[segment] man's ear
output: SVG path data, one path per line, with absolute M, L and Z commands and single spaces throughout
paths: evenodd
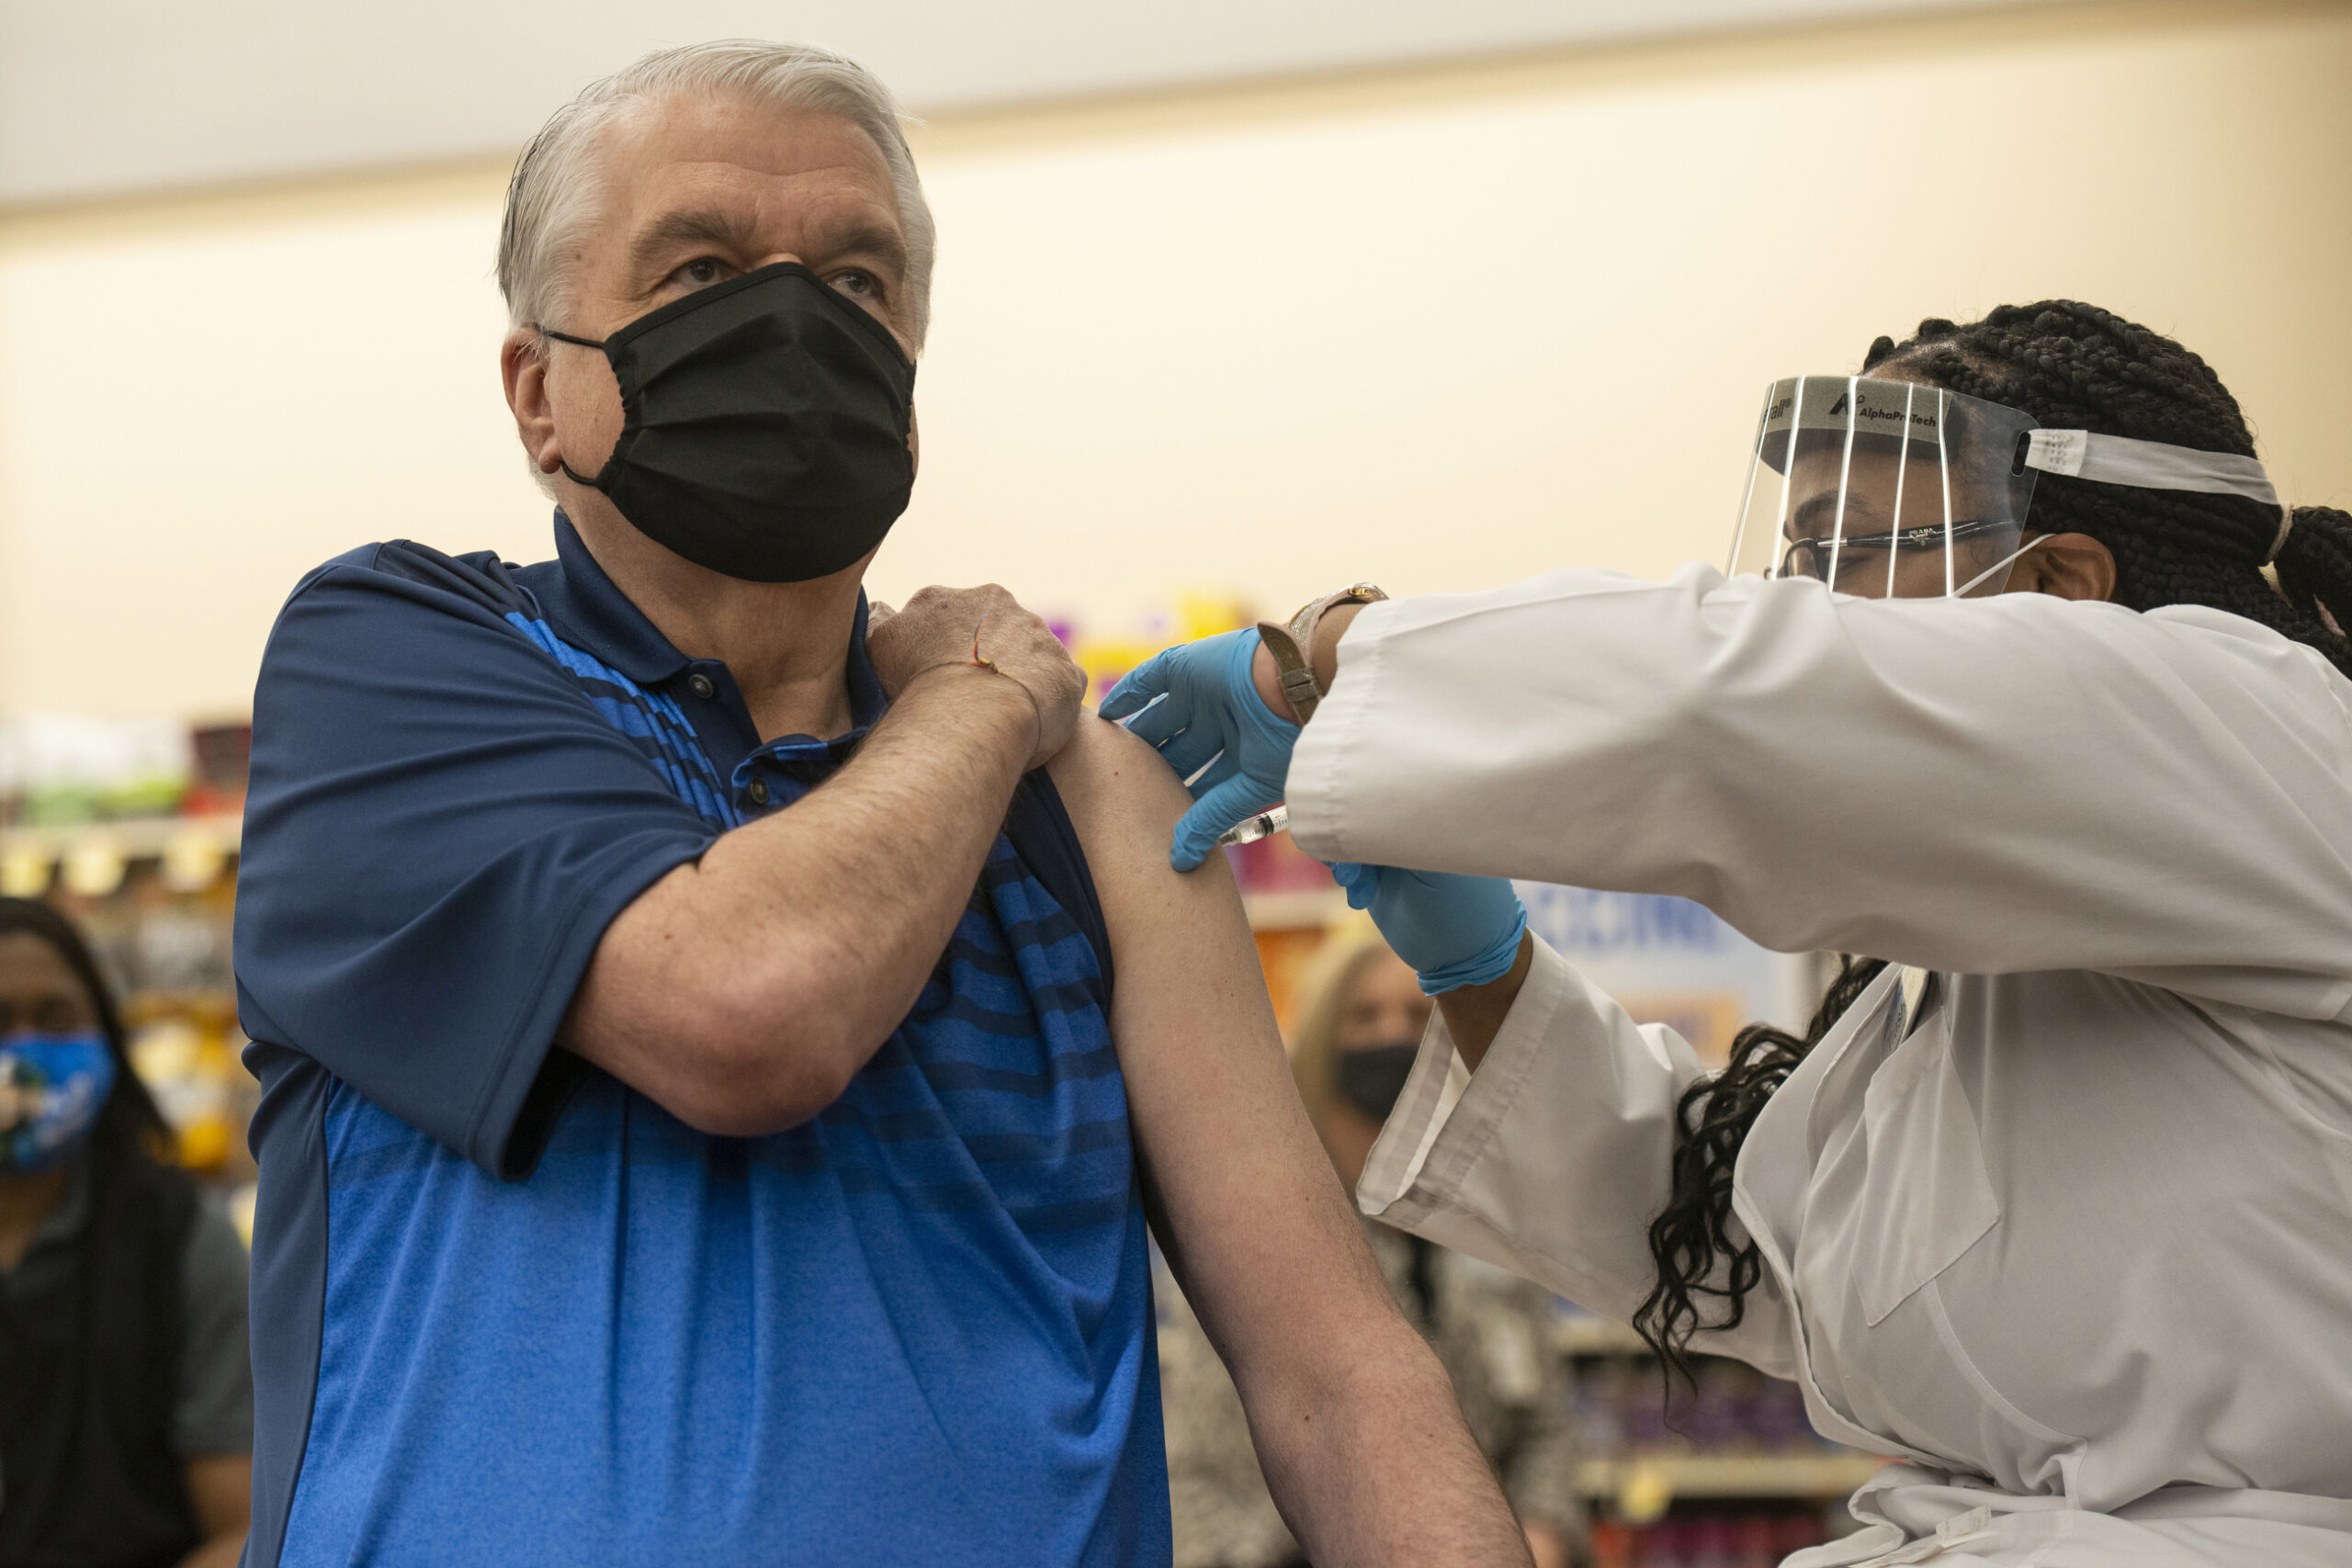
M 561 464 L 551 404 L 546 387 L 547 363 L 537 334 L 526 327 L 511 331 L 502 344 L 500 360 L 504 393 L 528 457 L 541 473 L 554 474 Z
M 2083 533 L 2069 533 L 2045 536 L 2016 560 L 2006 592 L 2038 592 L 2075 601 L 2109 601 L 2114 596 L 2118 570 L 2112 553 L 2103 543 Z

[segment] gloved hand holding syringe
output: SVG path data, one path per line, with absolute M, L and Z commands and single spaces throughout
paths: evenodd
M 1100 705 L 1102 717 L 1128 721 L 1129 730 L 1153 746 L 1185 782 L 1196 803 L 1178 824 L 1171 847 L 1170 862 L 1179 871 L 1193 871 L 1231 829 L 1283 802 L 1290 758 L 1301 728 L 1272 712 L 1255 690 L 1250 669 L 1261 641 L 1258 630 L 1243 628 L 1161 651 L 1125 676 Z
M 1200 807 L 1187 816 L 1173 857 L 1180 869 L 1190 869 L 1203 858 L 1198 852 L 1186 859 L 1187 838 L 1216 825 L 1205 807 L 1212 787 L 1230 782 L 1256 787 L 1228 790 L 1213 811 L 1250 811 L 1215 840 L 1218 847 L 1230 848 L 1254 842 L 1285 829 L 1289 818 L 1286 807 L 1277 802 L 1297 728 L 1258 703 L 1263 726 L 1228 726 L 1253 733 L 1231 736 L 1219 729 L 1216 761 L 1202 777 L 1187 779 Z M 1128 728 L 1161 750 L 1174 766 L 1191 750 L 1187 732 L 1200 722 L 1180 720 L 1178 713 L 1198 713 L 1193 705 L 1205 662 L 1222 681 L 1247 680 L 1260 634 L 1245 629 L 1162 652 L 1122 679 L 1101 705 L 1102 717 L 1128 722 Z M 1222 765 L 1237 743 L 1245 747 L 1256 767 L 1227 769 Z M 1252 810 L 1252 798 L 1271 778 L 1276 804 Z M 1168 700 L 1152 704 L 1164 691 Z
M 1254 629 L 1231 632 L 1164 651 L 1126 675 L 1105 698 L 1100 711 L 1151 743 L 1186 782 L 1196 802 L 1174 830 L 1170 859 L 1179 871 L 1195 869 L 1212 849 L 1250 843 L 1287 828 L 1290 815 L 1284 797 L 1289 762 L 1301 727 L 1277 716 L 1267 705 L 1251 672 L 1261 634 Z M 1510 969 L 1525 930 L 1524 909 L 1508 880 L 1343 864 L 1332 867 L 1352 907 L 1369 910 L 1393 948 L 1411 965 L 1429 994 L 1492 981 Z
M 1287 805 L 1277 805 L 1268 810 L 1253 814 L 1223 834 L 1217 840 L 1219 848 L 1232 848 L 1254 842 L 1287 829 L 1289 815 Z

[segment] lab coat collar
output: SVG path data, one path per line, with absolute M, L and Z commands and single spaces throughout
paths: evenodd
M 1827 1400 L 1813 1371 L 1806 1317 L 1793 1276 L 1794 1238 L 1779 1235 L 1768 1222 L 1770 1213 L 1804 1213 L 1804 1190 L 1815 1168 L 1809 1128 L 1819 1086 L 1860 1037 L 1884 1028 L 1884 1015 L 1899 982 L 1899 970 L 1890 965 L 1856 1000 L 1848 1012 L 1781 1087 L 1750 1129 L 1737 1162 L 1733 1190 L 1733 1212 L 1757 1247 L 1795 1323 L 1792 1347 L 1798 1382 L 1817 1431 L 1835 1441 L 1870 1452 L 1887 1453 L 1933 1466 L 1937 1457 L 1906 1448 L 1850 1421 Z

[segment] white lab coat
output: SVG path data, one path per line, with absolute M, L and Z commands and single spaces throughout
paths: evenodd
M 2136 612 L 2025 593 L 1964 602 L 1849 600 L 1806 581 L 1734 581 L 1694 566 L 1662 584 L 1570 570 L 1488 593 L 1404 599 L 1367 609 L 1344 637 L 1335 688 L 1302 738 L 1289 777 L 1293 832 L 1317 856 L 1692 897 L 1770 948 L 1861 952 L 1942 976 L 1913 1030 L 1892 967 L 1768 1104 L 1739 1156 L 1734 1211 L 1767 1262 L 1740 1328 L 1695 1342 L 1799 1382 L 1823 1436 L 1897 1459 L 1853 1500 L 1865 1529 L 1792 1564 L 2352 1563 L 2352 687 L 2318 656 L 2245 619 L 2197 608 Z M 1439 1019 L 1358 1189 L 1365 1213 L 1503 1265 L 1622 1321 L 1654 1280 L 1645 1228 L 1667 1197 L 1674 1103 L 1702 1071 L 1681 1038 L 1628 1016 L 1540 944 L 1527 986 L 1476 1076 L 1465 1073 Z

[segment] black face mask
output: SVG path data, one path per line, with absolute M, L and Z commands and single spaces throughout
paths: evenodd
M 914 473 L 909 441 L 914 367 L 881 322 L 796 263 L 778 263 L 695 292 L 641 316 L 601 343 L 548 331 L 549 338 L 604 350 L 618 383 L 626 423 L 610 457 L 592 479 L 563 467 L 568 477 L 603 491 L 638 530 L 693 562 L 730 577 L 755 581 L 801 581 L 842 570 L 876 547 L 908 504 Z
M 1419 1054 L 1418 1040 L 1339 1052 L 1335 1061 L 1335 1088 L 1342 1099 L 1375 1121 L 1385 1121 L 1400 1096 Z

